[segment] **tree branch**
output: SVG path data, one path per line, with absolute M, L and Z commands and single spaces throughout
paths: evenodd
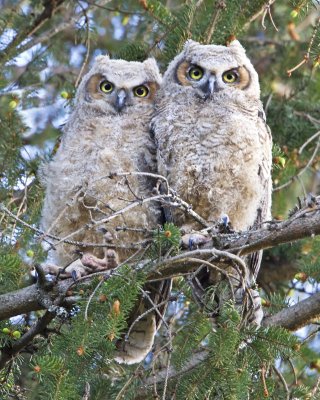
M 320 316 L 320 292 L 313 295 L 288 308 L 284 309 L 272 316 L 264 318 L 262 325 L 265 326 L 280 326 L 287 329 L 294 331 L 307 324 L 312 320 Z
M 180 370 L 176 370 L 173 366 L 170 367 L 168 372 L 164 369 L 157 372 L 156 376 L 151 376 L 145 379 L 143 382 L 144 385 L 149 386 L 153 385 L 156 383 L 160 383 L 164 382 L 166 376 L 168 373 L 168 380 L 175 378 L 188 372 L 195 368 L 209 356 L 209 351 L 203 349 L 203 351 L 195 353 L 184 365 Z
M 44 9 L 40 14 L 36 16 L 30 25 L 17 34 L 14 38 L 2 52 L 0 56 L 0 64 L 4 63 L 16 55 L 20 53 L 19 45 L 27 38 L 35 34 L 54 14 L 62 5 L 65 0 L 53 0 L 55 1 L 48 0 L 44 0 L 43 5 Z
M 55 298 L 65 294 L 67 290 L 73 281 L 72 279 L 67 279 L 57 283 L 53 288 L 44 295 L 44 290 L 40 291 L 37 284 L 32 285 L 16 291 L 4 294 L 0 296 L 0 321 L 18 315 L 27 313 L 33 311 L 44 309 L 44 303 L 48 300 L 53 302 Z
M 291 242 L 300 239 L 320 234 L 320 196 L 316 198 L 311 196 L 306 202 L 305 206 L 294 211 L 288 220 L 269 224 L 269 227 L 245 232 L 214 235 L 208 247 L 208 242 L 201 249 L 182 251 L 179 255 L 161 260 L 153 263 L 146 259 L 139 267 L 147 266 L 149 270 L 147 277 L 147 281 L 161 280 L 169 277 L 188 274 L 199 267 L 199 261 L 214 257 L 219 264 L 231 260 L 241 268 L 241 256 L 260 250 Z M 34 285 L 9 293 L 0 296 L 0 320 L 6 319 L 13 316 L 44 308 L 43 304 L 56 298 L 65 292 L 70 285 L 75 282 L 69 279 L 58 282 L 49 290 L 39 290 L 39 285 Z M 291 329 L 307 324 L 310 320 L 320 313 L 320 304 L 319 299 L 320 295 L 316 294 L 296 305 L 280 312 L 279 316 L 267 317 L 265 324 L 280 325 L 286 328 Z M 98 273 L 104 275 L 111 272 L 103 271 Z M 302 309 L 299 308 L 299 304 L 303 304 Z M 85 279 L 91 279 L 88 275 Z
M 44 331 L 48 325 L 55 317 L 55 313 L 47 311 L 34 325 L 32 325 L 30 329 L 18 340 L 13 343 L 2 348 L 1 352 L 0 361 L 0 371 L 4 367 L 6 363 L 10 361 L 13 357 L 27 345 L 28 345 L 33 338 L 37 335 Z

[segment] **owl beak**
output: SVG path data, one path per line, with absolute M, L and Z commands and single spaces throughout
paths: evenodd
M 207 85 L 207 91 L 209 95 L 212 95 L 214 93 L 215 89 L 215 84 L 216 80 L 214 75 L 211 75 L 208 80 Z
M 122 110 L 126 104 L 126 99 L 127 95 L 125 90 L 123 89 L 122 89 L 117 93 L 116 104 L 115 102 L 115 107 L 118 112 L 121 112 Z
M 216 89 L 216 80 L 215 75 L 211 75 L 205 84 L 202 86 L 202 90 L 204 93 L 205 94 L 204 99 L 207 99 L 211 97 L 215 91 Z

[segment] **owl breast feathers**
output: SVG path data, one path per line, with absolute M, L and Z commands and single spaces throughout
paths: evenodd
M 78 248 L 89 251 L 100 258 L 107 257 L 101 244 L 105 244 L 106 237 L 105 232 L 108 231 L 108 241 L 117 246 L 117 255 L 122 263 L 142 246 L 139 242 L 145 240 L 145 231 L 150 233 L 161 222 L 159 205 L 151 202 L 143 204 L 141 200 L 151 196 L 156 180 L 140 173 L 151 173 L 156 171 L 156 148 L 149 131 L 150 118 L 153 111 L 153 99 L 161 83 L 161 77 L 154 59 L 149 59 L 142 63 L 119 60 L 111 60 L 106 56 L 98 56 L 90 71 L 83 79 L 77 91 L 74 111 L 65 127 L 61 144 L 52 161 L 42 167 L 42 179 L 46 188 L 43 210 L 42 225 L 44 230 L 61 238 L 82 242 L 82 246 L 72 246 L 62 241 L 56 244 L 56 249 L 50 253 L 55 263 L 62 267 L 77 257 L 74 251 Z M 132 363 L 141 361 L 151 349 L 158 322 L 154 311 L 149 313 L 134 326 L 128 340 L 123 346 L 119 346 L 118 361 Z M 151 302 L 147 299 L 140 299 L 135 309 L 138 315 L 145 312 L 155 300 L 161 302 L 170 294 L 170 280 L 148 286 Z M 136 320 L 137 314 L 131 316 L 132 321 Z M 104 233 L 101 232 L 100 227 L 104 228 Z M 107 221 L 101 224 L 101 220 Z
M 239 42 L 235 41 L 228 47 L 216 45 L 201 45 L 193 41 L 188 41 L 183 50 L 170 64 L 164 76 L 163 83 L 156 96 L 156 109 L 152 122 L 157 144 L 157 157 L 159 173 L 167 177 L 170 186 L 186 201 L 192 205 L 193 209 L 210 223 L 218 221 L 223 214 L 227 214 L 234 228 L 238 230 L 246 230 L 270 217 L 271 195 L 271 152 L 272 142 L 270 133 L 264 119 L 257 74 Z M 187 231 L 202 228 L 193 219 L 177 209 L 172 209 L 173 221 Z

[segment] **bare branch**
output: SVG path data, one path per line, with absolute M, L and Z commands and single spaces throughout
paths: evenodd
M 312 320 L 319 316 L 320 316 L 320 293 L 316 293 L 308 298 L 299 302 L 293 306 L 282 310 L 276 314 L 272 316 L 264 318 L 263 322 L 263 326 L 280 326 L 287 329 L 294 331 L 307 324 Z
M 189 361 L 187 361 L 181 369 L 177 370 L 171 366 L 168 371 L 165 369 L 158 371 L 157 372 L 156 376 L 150 376 L 142 382 L 147 386 L 151 386 L 155 383 L 160 383 L 165 381 L 167 374 L 169 380 L 175 378 L 188 372 L 195 368 L 209 356 L 209 352 L 206 350 L 196 353 L 191 357 Z

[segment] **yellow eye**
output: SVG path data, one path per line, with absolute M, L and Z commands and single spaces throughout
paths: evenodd
M 232 71 L 227 71 L 223 73 L 222 78 L 225 83 L 233 83 L 237 81 L 239 77 L 238 73 L 235 71 L 230 70 Z
M 133 89 L 134 95 L 137 97 L 141 97 L 139 98 L 146 97 L 148 95 L 149 91 L 149 90 L 146 86 L 142 85 L 141 86 L 137 86 L 137 87 Z
M 113 91 L 114 87 L 112 83 L 108 81 L 103 81 L 102 83 L 101 81 L 100 87 L 101 91 L 105 93 L 111 93 Z
M 191 67 L 188 72 L 188 76 L 193 80 L 200 80 L 203 76 L 204 72 L 203 71 L 200 67 Z

